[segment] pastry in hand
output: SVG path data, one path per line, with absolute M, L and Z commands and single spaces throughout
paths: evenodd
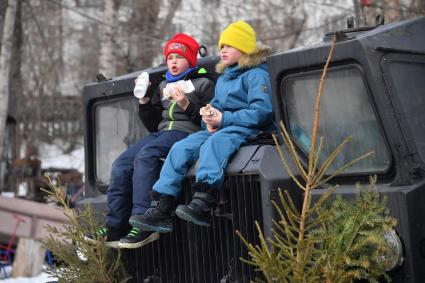
M 213 108 L 210 104 L 207 104 L 206 106 L 202 108 L 203 112 L 202 110 L 203 113 L 201 113 L 202 116 L 213 117 L 217 115 L 216 110 L 217 109 Z

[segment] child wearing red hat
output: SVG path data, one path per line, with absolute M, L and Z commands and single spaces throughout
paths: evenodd
M 95 233 L 86 235 L 85 240 L 94 242 L 103 237 L 107 246 L 122 248 L 137 248 L 153 241 L 159 237 L 158 233 L 143 231 L 131 226 L 128 221 L 130 217 L 135 218 L 145 213 L 150 206 L 150 194 L 153 185 L 158 178 L 162 163 L 160 159 L 166 157 L 174 143 L 201 129 L 201 117 L 199 113 L 200 108 L 206 105 L 214 95 L 214 82 L 208 78 L 206 70 L 197 66 L 197 55 L 199 48 L 197 41 L 187 34 L 179 33 L 166 43 L 163 53 L 165 57 L 168 70 L 165 75 L 165 80 L 161 82 L 156 92 L 150 97 L 143 97 L 139 99 L 139 114 L 145 126 L 151 133 L 131 146 L 115 160 L 112 166 L 110 183 L 107 192 L 108 212 L 106 222 L 106 226 Z M 193 89 L 184 89 L 188 79 L 193 85 Z
M 171 40 L 167 42 L 164 48 L 164 54 L 166 58 L 170 53 L 174 53 L 179 54 L 187 59 L 191 67 L 196 66 L 197 62 L 197 55 L 199 47 L 198 43 L 191 37 L 185 34 L 181 33 L 175 35 Z

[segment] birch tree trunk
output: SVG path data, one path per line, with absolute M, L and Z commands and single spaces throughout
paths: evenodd
M 6 12 L 3 29 L 2 42 L 0 53 L 0 157 L 3 156 L 4 143 L 6 132 L 5 133 L 6 121 L 8 112 L 9 96 L 9 84 L 10 66 L 12 51 L 13 33 L 16 14 L 17 8 L 17 0 L 9 0 Z
M 361 14 L 359 2 L 358 0 L 353 0 L 353 4 L 355 17 L 355 26 L 353 27 L 359 27 L 363 25 L 361 17 Z
M 166 34 L 170 27 L 173 19 L 177 10 L 179 7 L 182 1 L 180 0 L 174 0 L 170 2 L 170 7 L 163 23 L 159 32 L 160 35 L 163 36 Z
M 116 52 L 114 51 L 114 47 L 115 27 L 117 23 L 117 15 L 116 11 L 118 7 L 118 2 L 115 0 L 106 0 L 105 3 L 103 15 L 103 31 L 101 37 L 101 42 L 99 60 L 99 72 L 104 75 L 108 78 L 112 77 L 116 75 Z

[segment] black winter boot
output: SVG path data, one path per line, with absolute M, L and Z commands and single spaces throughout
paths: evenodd
M 167 233 L 173 230 L 171 217 L 176 205 L 176 200 L 174 196 L 168 195 L 157 193 L 159 192 L 152 191 L 151 194 L 152 201 L 151 205 L 152 207 L 146 211 L 145 215 L 131 215 L 129 222 L 132 226 L 145 231 L 152 231 L 162 233 Z
M 216 204 L 216 191 L 210 187 L 208 183 L 196 183 L 192 185 L 195 190 L 195 192 L 189 205 L 179 205 L 176 210 L 176 215 L 180 218 L 198 225 L 205 226 L 210 226 L 210 222 L 211 210 L 215 208 Z
M 125 237 L 121 238 L 118 244 L 119 249 L 120 248 L 133 249 L 141 247 L 146 245 L 158 239 L 159 239 L 159 235 L 157 232 L 147 231 L 143 231 L 137 228 L 133 227 L 130 231 Z

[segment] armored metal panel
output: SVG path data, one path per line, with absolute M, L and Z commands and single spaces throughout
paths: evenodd
M 239 257 L 248 258 L 248 253 L 247 249 L 235 233 L 237 229 L 247 238 L 250 243 L 259 244 L 255 225 L 255 221 L 262 223 L 261 189 L 258 175 L 234 175 L 226 177 L 223 189 L 220 195 L 218 205 L 212 218 L 211 227 L 202 227 L 183 221 L 176 217 L 173 218 L 173 232 L 162 234 L 159 240 L 145 247 L 132 251 L 124 251 L 128 268 L 133 278 L 132 282 L 212 282 L 249 282 L 257 277 L 261 279 L 261 274 L 255 271 L 255 268 L 240 261 Z M 184 195 L 181 202 L 187 204 L 190 200 L 193 192 L 188 181 L 184 187 Z

